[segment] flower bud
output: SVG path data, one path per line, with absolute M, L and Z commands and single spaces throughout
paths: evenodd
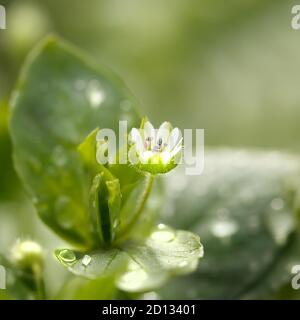
M 32 271 L 37 267 L 41 268 L 43 264 L 43 254 L 42 247 L 37 243 L 33 241 L 29 240 L 24 240 L 26 241 L 18 241 L 13 247 L 11 251 L 11 261 L 18 267 L 23 270 L 28 271 Z

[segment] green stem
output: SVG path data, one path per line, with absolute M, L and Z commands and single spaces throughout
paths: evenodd
M 46 298 L 45 285 L 42 272 L 42 269 L 40 265 L 34 265 L 33 268 L 34 277 L 36 289 L 36 296 L 37 300 L 45 300 Z
M 129 223 L 120 231 L 119 235 L 119 239 L 125 240 L 124 239 L 125 236 L 128 232 L 134 225 L 138 220 L 143 210 L 147 200 L 150 194 L 152 188 L 154 177 L 152 174 L 149 174 L 148 184 L 143 196 L 143 198 L 140 205 L 135 214 Z

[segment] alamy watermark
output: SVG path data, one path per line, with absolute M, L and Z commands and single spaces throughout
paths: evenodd
M 0 290 L 5 290 L 6 288 L 6 270 L 4 266 L 0 265 Z
M 299 30 L 300 28 L 300 5 L 294 5 L 291 10 L 291 12 L 293 16 L 291 21 L 291 25 L 292 29 L 297 30 Z
M 0 29 L 4 29 L 2 30 L 6 29 L 6 10 L 4 6 L 0 5 Z
M 159 129 L 154 129 L 150 122 L 146 122 L 144 128 L 137 129 L 133 128 L 128 136 L 127 131 L 127 121 L 119 121 L 118 139 L 114 130 L 110 129 L 100 129 L 96 138 L 98 146 L 97 149 L 97 161 L 101 164 L 128 164 L 142 166 L 147 171 L 148 166 L 157 165 L 163 169 L 180 164 L 185 164 L 185 173 L 188 175 L 201 175 L 204 169 L 204 129 L 184 129 L 183 132 L 177 128 L 172 128 L 170 124 L 166 122 L 161 125 Z

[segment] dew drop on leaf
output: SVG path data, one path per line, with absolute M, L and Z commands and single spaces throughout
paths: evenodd
M 99 81 L 95 80 L 91 80 L 88 84 L 87 91 L 87 95 L 90 105 L 92 109 L 98 109 L 105 99 L 105 93 L 100 86 L 100 85 Z
M 76 262 L 76 256 L 72 250 L 66 249 L 64 249 L 60 251 L 57 257 L 63 263 L 70 265 Z
M 141 268 L 136 262 L 132 261 L 131 261 L 128 266 L 128 270 L 125 274 L 121 276 L 118 282 L 118 284 L 119 288 L 130 291 L 138 290 L 140 287 L 141 283 L 142 283 L 148 279 L 148 275 L 146 271 Z
M 81 262 L 83 266 L 87 267 L 91 262 L 92 259 L 91 256 L 87 255 L 84 255 L 83 259 L 82 257 L 82 262 Z

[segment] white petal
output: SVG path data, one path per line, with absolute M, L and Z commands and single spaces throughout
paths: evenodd
M 155 130 L 152 124 L 148 121 L 147 121 L 144 126 L 144 140 L 149 139 L 150 139 L 149 144 L 150 142 L 150 148 L 152 149 L 154 147 L 155 143 Z
M 171 133 L 169 139 L 168 143 L 168 147 L 165 149 L 168 151 L 170 151 L 174 149 L 174 148 L 179 142 L 182 138 L 182 136 L 181 132 L 179 128 L 174 128 Z
M 144 148 L 142 138 L 139 131 L 135 128 L 134 127 L 131 131 L 130 136 L 133 143 L 135 143 L 137 152 L 142 152 Z
M 138 155 L 137 155 L 135 146 L 131 146 L 128 153 L 128 157 L 131 164 L 138 164 L 139 162 L 139 160 Z
M 139 129 L 133 128 L 130 133 L 130 137 L 133 143 L 135 143 L 137 140 L 138 136 L 140 136 L 140 134 L 138 130 Z
M 160 127 L 157 133 L 156 138 L 156 145 L 160 145 L 159 144 L 161 141 L 161 146 L 164 147 L 164 145 L 168 143 L 169 136 L 172 128 L 170 123 L 168 122 L 164 122 Z
M 142 153 L 141 152 L 140 157 L 141 163 L 146 164 L 148 163 L 149 159 L 153 156 L 153 152 L 151 151 L 146 151 Z
M 162 152 L 161 154 L 161 158 L 164 164 L 168 164 L 170 161 L 172 157 L 170 153 L 168 152 Z
M 177 152 L 178 153 L 183 149 L 182 144 L 182 137 L 179 142 L 171 152 L 172 157 L 176 156 Z

